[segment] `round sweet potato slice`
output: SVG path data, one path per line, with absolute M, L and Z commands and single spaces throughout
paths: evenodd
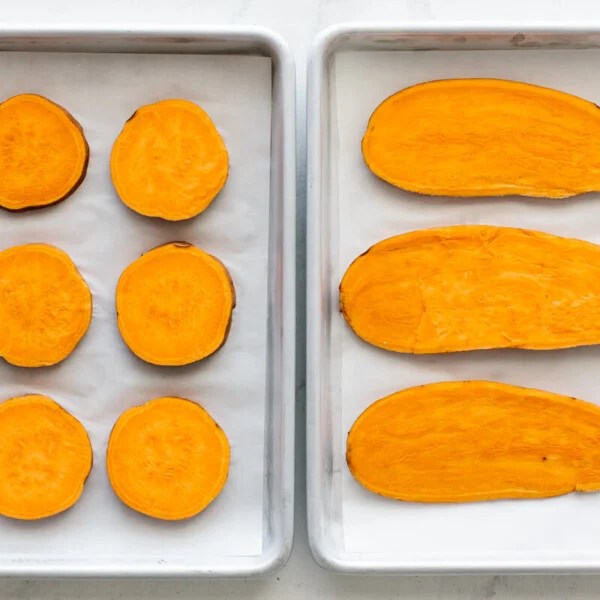
M 81 126 L 64 108 L 41 96 L 33 94 L 21 94 L 8 99 L 0 104 L 0 207 L 13 211 L 19 211 L 47 206 L 59 202 L 73 193 L 85 177 L 89 156 L 89 149 Z
M 0 355 L 9 363 L 24 367 L 38 367 L 56 364 L 70 355 L 87 331 L 91 321 L 92 311 L 92 298 L 88 286 L 71 259 L 64 251 L 48 244 L 28 244 L 10 248 L 0 252 Z
M 189 364 L 200 360 L 216 352 L 224 343 L 229 332 L 232 313 L 235 303 L 235 293 L 232 281 L 226 267 L 215 257 L 188 243 L 176 242 L 158 247 L 145 254 L 124 270 L 118 282 L 116 293 L 116 306 L 119 330 L 127 346 L 140 358 L 155 365 L 174 366 Z
M 86 431 L 79 421 L 49 397 L 41 395 L 27 395 L 8 399 L 0 404 L 0 515 L 17 519 L 32 520 L 48 517 L 59 513 L 71 507 L 79 499 L 92 466 L 92 447 Z
M 171 99 L 140 107 L 127 122 L 114 144 L 111 156 L 111 174 L 116 191 L 123 202 L 131 209 L 143 215 L 177 221 L 194 217 L 205 210 L 221 190 L 227 178 L 229 161 L 225 143 L 207 113 L 192 101 L 179 99 Z
M 222 429 L 201 406 L 189 400 L 173 397 L 162 397 L 150 401 L 143 405 L 129 409 L 118 418 L 110 437 L 107 452 L 107 470 L 111 486 L 122 502 L 134 510 L 155 518 L 167 520 L 179 520 L 191 517 L 201 512 L 218 496 L 227 480 L 230 456 L 229 442 Z

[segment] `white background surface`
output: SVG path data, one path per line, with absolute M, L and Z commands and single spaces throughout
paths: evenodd
M 521 28 L 540 20 L 548 22 L 579 21 L 591 26 L 595 23 L 600 27 L 600 3 L 594 0 L 188 0 L 20 0 L 0 0 L 0 20 L 5 23 L 91 23 L 97 25 L 115 22 L 145 24 L 259 24 L 273 28 L 288 40 L 296 56 L 298 89 L 299 187 L 298 210 L 304 214 L 304 111 L 306 55 L 316 33 L 324 27 L 337 22 L 352 20 L 468 23 L 478 21 L 517 23 Z M 312 562 L 306 544 L 304 488 L 304 413 L 303 382 L 300 378 L 297 417 L 297 472 L 296 535 L 293 555 L 285 569 L 275 576 L 259 580 L 219 581 L 40 581 L 8 580 L 0 581 L 0 600 L 120 600 L 142 598 L 150 600 L 167 599 L 225 599 L 296 600 L 363 599 L 477 599 L 498 598 L 533 599 L 600 598 L 600 576 L 444 577 L 354 577 L 340 576 L 323 571 Z M 302 372 L 303 360 L 299 358 L 299 367 Z

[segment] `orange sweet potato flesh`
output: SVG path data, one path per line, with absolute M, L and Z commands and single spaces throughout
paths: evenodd
M 347 439 L 347 463 L 355 479 L 370 491 L 395 499 L 420 502 L 464 502 L 505 498 L 538 498 L 562 495 L 575 491 L 588 492 L 600 490 L 600 408 L 593 404 L 549 392 L 486 381 L 457 381 L 431 384 L 402 390 L 375 402 L 364 411 L 352 426 Z
M 87 331 L 90 324 L 92 313 L 92 298 L 89 288 L 70 257 L 61 249 L 45 244 L 27 244 L 0 251 L 0 356 L 13 365 L 24 367 L 39 367 L 53 365 L 63 360 L 70 355 Z
M 201 406 L 189 400 L 175 397 L 163 397 L 152 400 L 141 406 L 129 409 L 118 418 L 110 437 L 107 452 L 107 471 L 113 490 L 123 503 L 135 510 L 152 517 L 167 520 L 177 520 L 189 518 L 201 512 L 218 496 L 226 481 L 228 474 L 230 451 L 228 440 L 222 429 Z
M 32 94 L 22 94 L 8 99 L 0 104 L 0 207 L 13 211 L 19 211 L 51 205 L 64 199 L 74 192 L 85 177 L 89 156 L 89 149 L 81 126 L 64 108 L 41 96 Z
M 127 122 L 114 144 L 111 156 L 111 174 L 116 191 L 123 202 L 133 210 L 143 215 L 175 221 L 191 218 L 204 211 L 217 195 L 225 183 L 228 173 L 228 154 L 224 142 L 208 114 L 196 104 L 187 100 L 172 99 L 140 107 Z
M 0 515 L 17 519 L 32 520 L 44 518 L 60 513 L 75 504 L 80 496 L 92 466 L 92 448 L 87 434 L 80 422 L 49 397 L 41 395 L 27 395 L 6 400 L 0 404 Z
M 600 189 L 600 109 L 591 102 L 566 93 L 525 83 L 494 79 L 450 79 L 422 83 L 397 92 L 379 105 L 370 118 L 362 143 L 363 159 L 374 174 L 397 187 L 422 194 L 462 197 L 516 195 L 536 197 L 563 198 Z
M 156 365 L 177 366 L 196 362 L 216 352 L 225 342 L 229 332 L 235 300 L 235 292 L 231 278 L 225 266 L 217 258 L 186 242 L 173 242 L 151 250 L 126 268 L 119 280 L 116 293 L 116 306 L 119 330 L 125 342 L 132 352 L 145 361 Z
M 397 352 L 416 353 L 437 353 L 495 348 L 521 348 L 544 350 L 596 344 L 600 344 L 600 246 L 584 241 L 560 237 L 531 230 L 478 225 L 444 227 L 417 231 L 393 237 L 378 243 L 354 261 L 347 270 L 340 285 L 341 312 L 358 337 L 376 346 Z

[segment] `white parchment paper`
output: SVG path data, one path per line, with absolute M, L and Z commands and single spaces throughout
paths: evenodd
M 576 494 L 544 500 L 435 505 L 395 502 L 367 492 L 353 480 L 344 463 L 345 435 L 358 415 L 376 399 L 405 387 L 444 380 L 489 379 L 549 390 L 600 404 L 600 347 L 544 352 L 510 350 L 460 353 L 438 356 L 414 356 L 391 353 L 369 346 L 351 332 L 337 311 L 333 301 L 333 346 L 340 349 L 341 405 L 339 437 L 334 446 L 336 467 L 341 473 L 341 530 L 347 552 L 385 553 L 397 560 L 470 561 L 492 558 L 502 562 L 552 559 L 577 561 L 600 556 L 600 494 Z M 335 56 L 332 101 L 333 122 L 332 147 L 334 219 L 334 278 L 330 292 L 337 300 L 337 285 L 350 262 L 371 245 L 387 237 L 415 229 L 455 224 L 489 224 L 532 228 L 600 243 L 600 194 L 592 194 L 566 201 L 506 198 L 460 200 L 419 196 L 398 190 L 374 177 L 363 163 L 359 146 L 370 114 L 382 100 L 401 88 L 423 81 L 457 77 L 493 77 L 513 79 L 554 87 L 600 103 L 599 51 L 595 50 L 529 50 L 525 51 L 389 52 L 340 53 Z
M 71 509 L 54 518 L 29 523 L 0 519 L 0 560 L 56 559 L 101 561 L 126 568 L 130 562 L 199 563 L 203 556 L 244 556 L 262 553 L 267 320 L 267 266 L 270 164 L 271 64 L 268 58 L 236 56 L 14 53 L 0 53 L 0 99 L 24 92 L 43 94 L 68 109 L 83 126 L 90 148 L 90 162 L 86 179 L 73 196 L 53 207 L 19 214 L 0 212 L 0 249 L 28 242 L 48 242 L 68 252 L 92 289 L 94 304 L 92 325 L 78 348 L 63 363 L 51 368 L 21 369 L 0 361 L 0 398 L 32 392 L 48 394 L 84 423 L 94 448 L 94 466 L 80 501 Z M 117 417 L 126 409 L 161 395 L 182 396 L 201 403 L 228 434 L 232 452 L 229 479 L 219 497 L 198 517 L 182 522 L 161 522 L 138 514 L 121 504 L 111 491 L 106 475 L 104 457 L 109 433 Z M 189 241 L 220 258 L 231 272 L 238 298 L 229 338 L 221 350 L 201 363 L 177 368 L 151 366 L 133 356 L 121 340 L 116 324 L 114 298 L 116 283 L 123 269 L 148 249 L 173 240 Z M 113 189 L 109 172 L 110 147 L 127 119 L 141 105 L 176 96 L 198 102 L 211 116 L 229 149 L 230 175 L 221 193 L 204 213 L 188 222 L 170 223 L 137 215 L 120 202 Z

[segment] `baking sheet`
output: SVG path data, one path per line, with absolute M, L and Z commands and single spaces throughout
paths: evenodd
M 600 404 L 598 384 L 599 347 L 593 347 L 547 352 L 531 352 L 515 350 L 460 353 L 440 356 L 414 356 L 390 353 L 367 345 L 351 332 L 338 312 L 337 285 L 350 262 L 371 245 L 387 237 L 419 228 L 468 223 L 526 227 L 600 243 L 600 194 L 592 194 L 566 201 L 508 198 L 462 200 L 424 197 L 401 191 L 375 178 L 363 163 L 359 147 L 369 116 L 379 103 L 399 89 L 422 81 L 456 77 L 494 77 L 521 80 L 560 89 L 600 103 L 600 79 L 595 76 L 600 60 L 600 50 L 523 50 L 463 51 L 335 52 L 331 62 L 330 129 L 330 195 L 323 200 L 331 203 L 331 270 L 330 293 L 332 398 L 335 439 L 333 446 L 333 522 L 327 525 L 342 547 L 336 550 L 356 554 L 355 566 L 371 554 L 370 568 L 385 567 L 418 564 L 434 569 L 484 565 L 538 567 L 548 564 L 600 563 L 600 494 L 573 494 L 553 499 L 432 505 L 397 502 L 369 493 L 352 479 L 344 460 L 346 434 L 357 416 L 376 399 L 406 387 L 444 380 L 488 379 L 549 390 Z
M 168 55 L 0 52 L 0 99 L 22 92 L 41 93 L 67 108 L 83 126 L 91 151 L 87 177 L 75 194 L 55 207 L 18 214 L 0 213 L 0 249 L 28 242 L 47 242 L 68 251 L 91 288 L 94 300 L 93 321 L 87 334 L 71 356 L 55 367 L 26 370 L 0 362 L 1 398 L 32 392 L 49 394 L 82 422 L 91 436 L 95 463 L 80 501 L 73 508 L 54 518 L 29 523 L 0 518 L 0 564 L 41 561 L 116 567 L 124 571 L 136 564 L 164 566 L 185 564 L 198 568 L 209 558 L 260 555 L 263 543 L 263 505 L 267 364 L 267 305 L 271 127 L 271 58 L 249 56 Z M 232 452 L 229 479 L 219 497 L 198 517 L 181 522 L 160 522 L 126 508 L 112 493 L 105 472 L 104 455 L 109 434 L 115 420 L 126 409 L 161 395 L 182 396 L 201 403 L 228 434 Z M 191 242 L 220 258 L 228 268 L 236 286 L 237 304 L 228 341 L 218 353 L 198 364 L 174 368 L 150 366 L 133 356 L 122 342 L 116 324 L 113 295 L 121 271 L 145 251 L 174 239 Z M 139 105 L 179 96 L 199 103 L 211 116 L 229 148 L 230 172 L 226 185 L 212 205 L 201 216 L 185 222 L 170 223 L 137 215 L 119 201 L 110 182 L 109 157 L 112 144 L 125 122 Z

